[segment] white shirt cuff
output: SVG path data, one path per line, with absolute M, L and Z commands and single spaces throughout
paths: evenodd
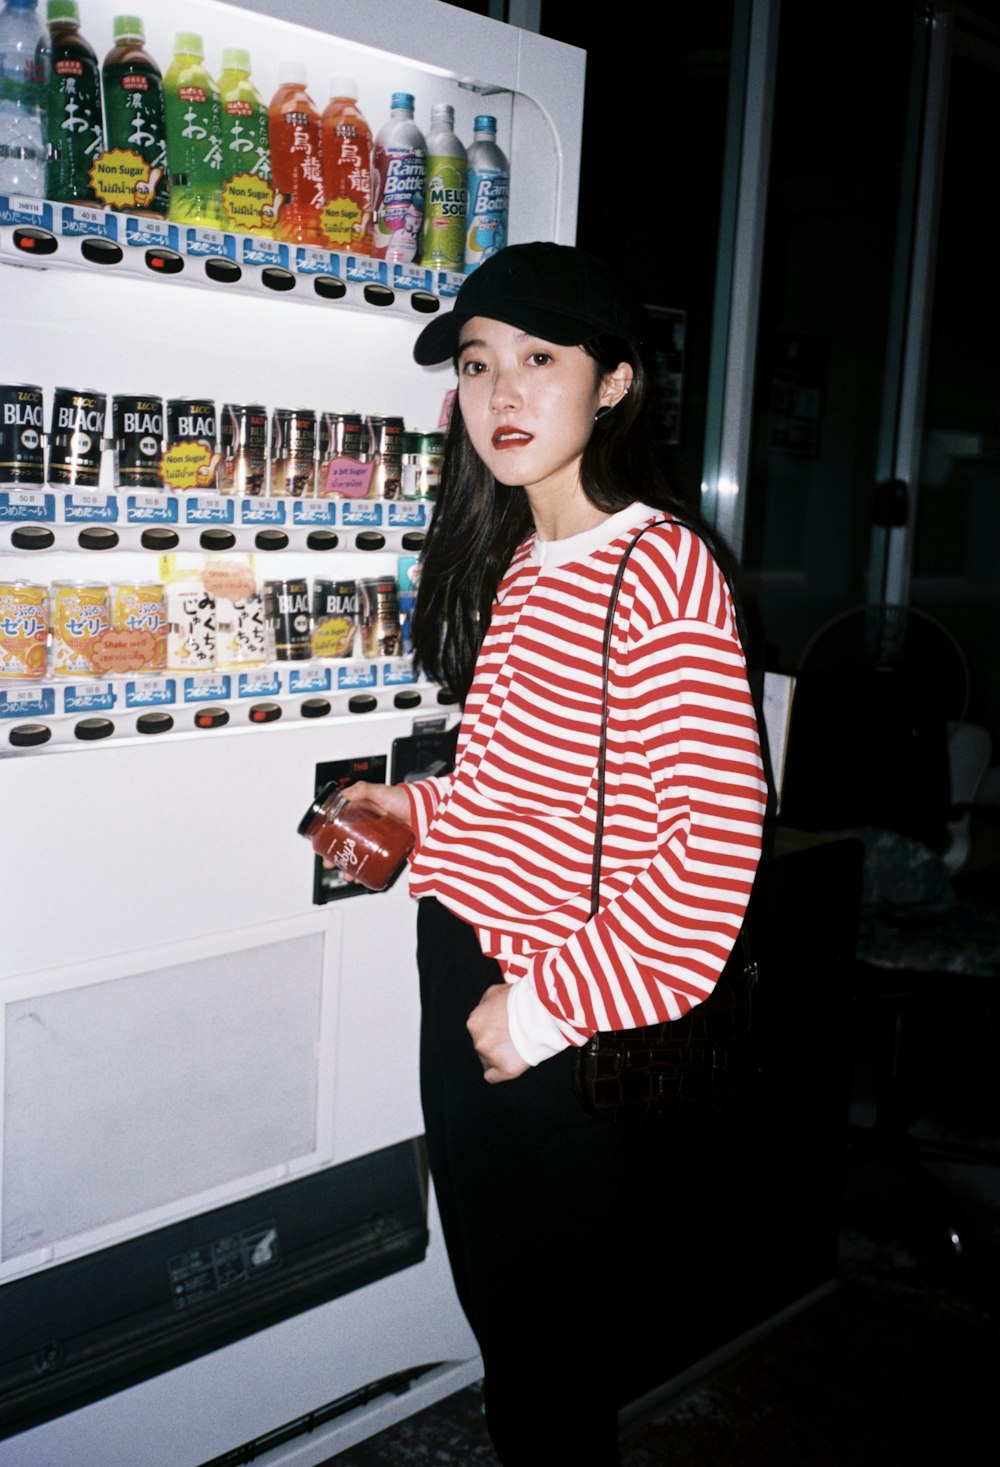
M 534 1066 L 569 1047 L 569 1041 L 560 1030 L 555 1020 L 541 1002 L 532 984 L 527 979 L 519 979 L 509 985 L 507 1011 L 510 1038 L 520 1057 L 529 1065 Z

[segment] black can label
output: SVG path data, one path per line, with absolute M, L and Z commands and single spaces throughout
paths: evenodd
M 11 385 L 0 385 L 0 483 L 13 485 L 24 484 L 41 484 L 44 479 L 44 436 L 43 395 L 41 387 L 27 384 Z
M 54 393 L 49 440 L 48 481 L 53 484 L 95 486 L 99 481 L 107 405 L 107 395 L 98 392 L 57 387 Z
M 270 653 L 277 661 L 307 660 L 312 656 L 309 583 L 305 577 L 288 580 L 266 580 L 263 589 L 264 612 Z
M 149 396 L 118 395 L 112 398 L 112 435 L 114 443 L 115 487 L 133 487 L 156 488 L 162 487 L 161 461 L 163 453 L 164 412 L 162 399 Z
M 265 494 L 267 463 L 267 409 L 258 403 L 246 405 L 227 403 L 222 406 L 219 423 L 222 458 L 219 473 L 219 488 L 222 493 L 256 497 Z
M 218 440 L 216 410 L 214 402 L 204 399 L 170 399 L 166 405 L 166 445 L 167 449 L 184 442 L 204 442 L 212 451 L 216 448 Z

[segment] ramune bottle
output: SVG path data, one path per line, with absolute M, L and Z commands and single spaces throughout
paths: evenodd
M 37 0 L 7 0 L 0 15 L 0 194 L 44 197 L 46 149 L 42 111 L 46 78 L 44 68 L 45 34 L 37 13 Z
M 506 245 L 510 172 L 507 159 L 496 143 L 496 118 L 486 115 L 476 116 L 474 127 L 474 140 L 468 151 L 469 177 L 469 204 L 464 269 L 467 275 L 487 258 Z
M 46 123 L 49 154 L 46 170 L 46 195 L 53 200 L 101 203 L 93 187 L 91 169 L 104 148 L 100 66 L 94 50 L 80 33 L 78 0 L 47 0 L 49 37 L 46 49 L 48 58 L 48 81 L 46 101 Z
M 413 119 L 414 97 L 408 93 L 393 93 L 390 116 L 377 135 L 373 153 L 374 225 L 372 254 L 391 262 L 407 263 L 416 260 L 420 250 L 426 176 L 426 140 Z
M 454 108 L 446 103 L 432 107 L 432 123 L 427 142 L 427 170 L 424 219 L 422 232 L 421 263 L 427 266 L 459 272 L 463 270 L 468 193 L 466 150 L 454 132 Z

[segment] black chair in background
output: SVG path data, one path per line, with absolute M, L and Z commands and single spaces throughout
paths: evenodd
M 958 1200 L 927 1165 L 934 1158 L 972 1160 L 986 1153 L 963 1141 L 912 1134 L 916 1123 L 924 1120 L 914 1085 L 913 1025 L 918 1016 L 940 1015 L 940 1053 L 967 1041 L 954 1016 L 974 1011 L 975 1054 L 949 1054 L 939 1069 L 976 1063 L 988 1084 L 994 1039 L 993 1014 L 1000 987 L 1000 911 L 961 901 L 954 880 L 969 849 L 968 808 L 990 759 L 989 735 L 966 720 L 970 691 L 968 663 L 957 640 L 937 619 L 902 606 L 876 605 L 847 612 L 823 626 L 808 645 L 797 669 L 780 817 L 784 825 L 808 831 L 851 833 L 865 846 L 862 915 L 855 972 L 856 1032 L 860 1041 L 874 1033 L 878 1053 L 874 1125 L 852 1129 L 854 1138 L 902 1170 L 929 1200 L 951 1251 L 962 1252 L 969 1225 Z M 938 1062 L 924 1053 L 923 1066 Z

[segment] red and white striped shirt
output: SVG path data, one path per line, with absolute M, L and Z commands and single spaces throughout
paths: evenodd
M 767 791 L 743 653 L 726 582 L 700 537 L 672 521 L 652 527 L 639 541 L 624 571 L 612 642 L 600 910 L 589 918 L 601 704 L 602 641 L 611 588 L 624 549 L 635 530 L 663 516 L 635 504 L 571 541 L 522 544 L 502 580 L 463 716 L 453 774 L 407 785 L 418 842 L 409 866 L 412 896 L 433 896 L 475 927 L 484 953 L 496 958 L 511 989 L 508 1006 L 511 1037 L 523 1059 L 533 1064 L 599 1030 L 627 1027 L 678 1017 L 709 994 L 736 940 L 758 861 Z

